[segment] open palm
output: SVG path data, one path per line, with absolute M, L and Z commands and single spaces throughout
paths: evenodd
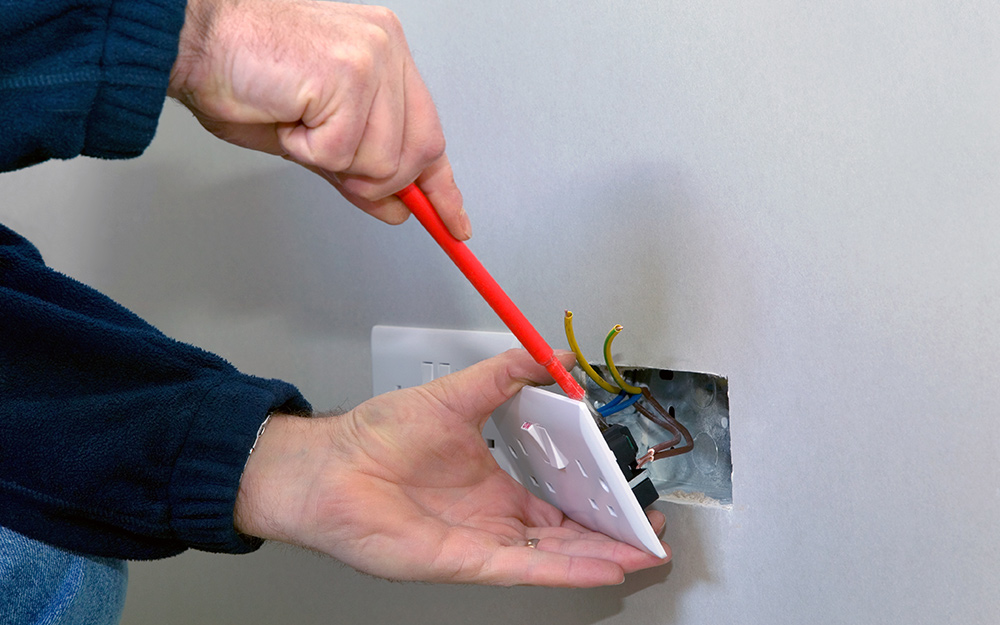
M 522 350 L 514 350 L 421 387 L 393 392 L 372 399 L 344 415 L 314 419 L 280 418 L 280 432 L 269 442 L 262 436 L 260 452 L 253 455 L 241 488 L 237 520 L 247 533 L 290 542 L 327 553 L 365 572 L 394 579 L 510 585 L 590 586 L 619 583 L 627 572 L 667 562 L 568 520 L 559 510 L 533 496 L 498 467 L 481 436 L 481 428 L 492 411 L 526 385 L 552 382 L 547 373 Z M 656 530 L 663 526 L 663 516 L 655 511 L 650 516 Z M 527 548 L 527 539 L 537 539 L 536 549 Z

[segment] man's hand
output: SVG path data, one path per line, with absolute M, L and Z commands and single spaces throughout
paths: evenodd
M 402 223 L 410 213 L 393 194 L 415 180 L 437 209 L 453 235 L 464 240 L 472 233 L 444 148 L 444 138 L 434 104 L 414 64 L 397 16 L 384 8 L 307 0 L 189 0 L 178 57 L 171 74 L 169 94 L 187 105 L 208 130 L 231 143 L 288 158 L 323 176 L 357 207 L 388 223 Z
M 496 465 L 481 435 L 482 426 L 493 410 L 527 384 L 551 383 L 551 377 L 522 350 L 514 350 L 426 385 L 378 396 L 343 415 L 308 419 L 285 416 L 273 417 L 247 464 L 236 503 L 236 529 L 247 534 L 291 543 L 326 553 L 362 571 L 391 579 L 504 585 L 523 584 L 585 587 L 621 583 L 626 573 L 668 562 L 574 523 L 555 508 L 531 495 Z M 654 511 L 648 516 L 658 532 L 664 524 L 663 514 Z M 529 538 L 539 539 L 535 550 L 525 546 Z M 572 365 L 572 354 L 563 354 L 565 364 Z

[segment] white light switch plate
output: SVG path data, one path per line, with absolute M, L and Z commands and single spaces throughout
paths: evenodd
M 377 395 L 402 388 L 417 386 L 448 373 L 457 371 L 520 345 L 512 333 L 505 332 L 454 330 L 377 325 L 373 327 L 371 335 L 373 394 Z M 507 455 L 499 453 L 494 447 L 493 454 L 499 466 L 512 475 L 513 470 Z M 500 439 L 492 420 L 488 420 L 483 431 L 484 438 L 491 441 Z
M 377 395 L 394 390 L 420 385 L 447 374 L 461 369 L 520 345 L 512 333 L 418 328 L 379 325 L 373 327 L 371 334 L 373 393 Z
M 492 418 L 501 436 L 502 444 L 498 441 L 497 448 L 508 457 L 515 472 L 513 476 L 533 494 L 553 504 L 578 523 L 661 557 L 666 554 L 588 409 L 583 403 L 539 388 L 527 387 L 493 413 Z

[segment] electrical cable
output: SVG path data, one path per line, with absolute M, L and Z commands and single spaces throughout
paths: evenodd
M 598 409 L 598 413 L 603 417 L 607 417 L 622 411 L 628 408 L 637 402 L 643 396 L 640 394 L 628 394 L 622 391 L 615 399 Z
M 576 357 L 578 363 L 591 379 L 607 392 L 617 394 L 610 401 L 598 408 L 587 404 L 600 420 L 622 411 L 633 405 L 639 414 L 671 434 L 671 438 L 652 446 L 641 456 L 636 459 L 637 468 L 653 461 L 682 454 L 692 451 L 694 446 L 693 438 L 685 426 L 681 423 L 655 399 L 648 388 L 631 385 L 625 382 L 613 360 L 611 348 L 615 337 L 624 329 L 620 324 L 615 326 L 605 339 L 604 348 L 605 362 L 612 377 L 621 387 L 620 389 L 607 382 L 586 360 L 575 337 L 572 322 L 573 313 L 566 309 L 564 323 L 568 342 Z M 650 407 L 645 406 L 639 401 L 644 398 Z M 683 441 L 680 447 L 676 446 Z
M 572 311 L 565 310 L 564 324 L 566 335 L 570 348 L 574 352 L 578 364 L 581 368 L 596 384 L 609 393 L 615 394 L 620 392 L 621 389 L 608 383 L 589 363 L 583 355 L 582 351 L 575 337 L 572 321 L 573 315 Z
M 645 417 L 673 434 L 675 438 L 650 447 L 638 462 L 639 467 L 649 462 L 690 452 L 694 447 L 694 441 L 688 429 L 659 404 L 648 389 L 642 389 L 642 396 L 652 407 L 655 413 L 641 404 L 636 404 L 637 411 Z M 681 447 L 675 447 L 683 439 L 687 440 Z
M 606 411 L 612 409 L 619 404 L 626 398 L 631 396 L 623 391 L 619 391 L 615 397 L 611 400 L 599 408 L 599 411 Z
M 625 382 L 615 365 L 612 357 L 611 346 L 616 336 L 622 331 L 623 327 L 620 324 L 615 326 L 607 336 L 604 345 L 604 351 L 605 361 L 611 375 L 617 384 L 626 392 L 633 395 L 642 393 L 643 389 L 629 384 Z
M 596 410 L 603 418 L 618 411 L 614 409 L 627 397 L 632 397 L 624 391 L 618 391 L 618 394 L 613 397 L 613 399 Z

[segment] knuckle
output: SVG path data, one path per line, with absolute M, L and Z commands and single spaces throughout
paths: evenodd
M 333 147 L 329 152 L 321 155 L 321 159 L 320 166 L 329 171 L 337 173 L 346 171 L 351 167 L 353 160 L 353 155 L 347 155 Z
M 381 6 L 368 6 L 369 19 L 371 23 L 376 25 L 387 34 L 400 32 L 402 30 L 401 23 L 397 16 L 391 9 Z
M 366 169 L 364 175 L 377 180 L 383 180 L 391 178 L 396 175 L 399 169 L 398 164 L 391 156 L 387 155 L 383 157 L 373 159 L 371 163 Z
M 439 159 L 445 152 L 445 139 L 442 133 L 438 132 L 430 136 L 420 144 L 418 153 L 420 159 L 425 166 Z
M 283 146 L 290 156 L 296 161 L 306 165 L 316 166 L 330 172 L 342 172 L 351 166 L 353 159 L 353 154 L 347 152 L 338 141 L 327 138 L 318 138 L 311 141 L 298 142 L 294 145 L 287 145 Z
M 376 67 L 376 62 L 372 54 L 366 48 L 359 46 L 353 46 L 341 52 L 339 56 L 338 63 L 341 75 L 349 81 L 358 83 L 362 82 L 366 82 L 374 75 Z
M 352 195 L 365 201 L 374 203 L 386 197 L 386 193 L 378 186 L 365 179 L 352 176 L 344 176 L 341 183 L 344 189 Z
M 401 24 L 395 14 L 389 9 L 382 7 L 369 7 L 367 19 L 361 32 L 361 39 L 373 55 L 386 55 L 400 42 L 404 40 Z

